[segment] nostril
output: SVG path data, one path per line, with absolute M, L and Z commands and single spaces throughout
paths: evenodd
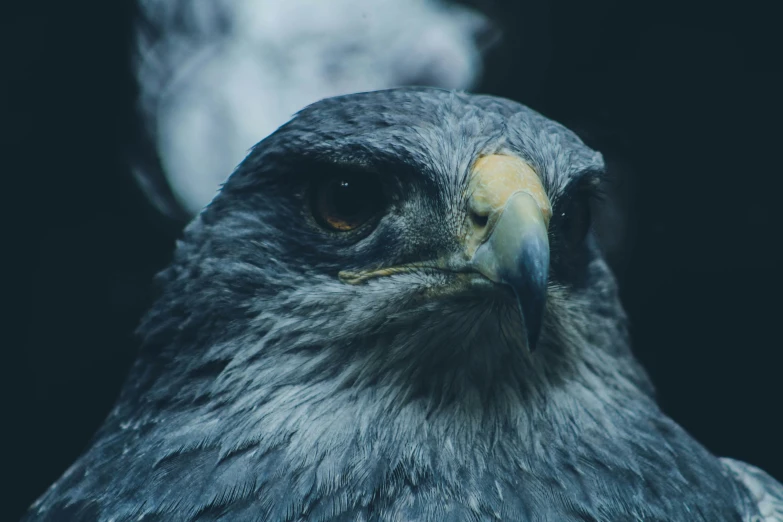
M 482 228 L 486 226 L 488 221 L 488 215 L 484 214 L 480 214 L 474 211 L 470 212 L 471 219 L 475 225 Z

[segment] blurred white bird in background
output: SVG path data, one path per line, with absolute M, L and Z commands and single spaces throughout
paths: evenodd
M 220 0 L 193 2 L 181 0 L 140 0 L 141 23 L 137 26 L 138 58 L 136 64 L 140 109 L 146 138 L 146 158 L 136 162 L 135 174 L 156 206 L 168 214 L 193 215 L 211 200 L 221 184 L 252 147 L 306 105 L 329 96 L 407 85 L 425 85 L 464 90 L 476 85 L 482 70 L 482 51 L 497 39 L 497 31 L 484 15 L 464 6 L 437 0 Z

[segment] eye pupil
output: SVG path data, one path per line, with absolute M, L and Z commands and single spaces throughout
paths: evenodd
M 362 205 L 359 192 L 356 188 L 356 185 L 346 180 L 341 180 L 336 185 L 332 196 L 334 209 L 337 213 L 347 217 L 354 216 L 361 213 Z
M 370 174 L 362 174 L 328 177 L 315 184 L 313 191 L 313 214 L 317 221 L 325 228 L 336 231 L 348 231 L 358 228 L 379 212 L 383 205 L 383 197 L 382 188 L 378 180 Z

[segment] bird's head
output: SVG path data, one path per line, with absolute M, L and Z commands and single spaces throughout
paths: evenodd
M 261 383 L 332 382 L 336 389 L 397 385 L 407 393 L 459 394 L 467 387 L 486 391 L 499 383 L 565 378 L 589 352 L 626 356 L 625 330 L 614 284 L 590 230 L 590 210 L 603 170 L 602 158 L 567 129 L 512 101 L 432 89 L 399 89 L 332 98 L 311 105 L 254 148 L 211 203 L 187 230 L 172 267 L 163 274 L 166 291 L 141 329 L 153 353 L 164 353 L 182 375 L 233 376 L 235 386 L 252 387 Z

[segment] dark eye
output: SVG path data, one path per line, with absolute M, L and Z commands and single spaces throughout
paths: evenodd
M 562 233 L 568 243 L 575 245 L 580 244 L 585 238 L 591 226 L 591 216 L 590 199 L 587 194 L 577 194 L 561 212 L 560 220 L 562 224 Z
M 312 188 L 311 203 L 313 216 L 320 225 L 329 230 L 343 232 L 354 230 L 367 222 L 383 210 L 385 203 L 383 187 L 377 177 L 370 173 L 353 173 L 330 176 L 317 181 Z

